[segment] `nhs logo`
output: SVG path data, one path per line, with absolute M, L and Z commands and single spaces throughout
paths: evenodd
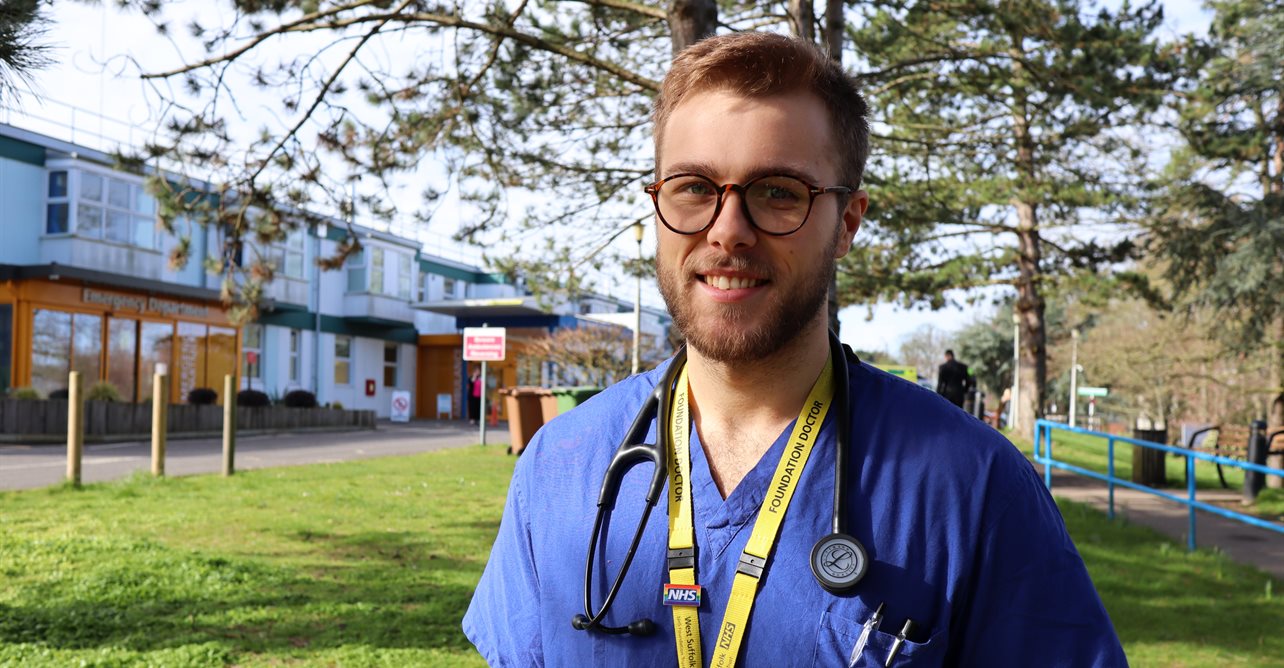
M 701 603 L 701 587 L 697 585 L 664 584 L 663 604 L 671 606 L 677 605 L 698 607 Z

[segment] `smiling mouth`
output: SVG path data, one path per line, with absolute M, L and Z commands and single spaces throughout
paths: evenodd
M 716 276 L 708 275 L 699 275 L 699 278 L 705 283 L 720 290 L 728 290 L 750 288 L 765 284 L 765 280 L 761 279 L 742 277 Z

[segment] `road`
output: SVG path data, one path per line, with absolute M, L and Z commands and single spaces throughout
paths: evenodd
M 425 421 L 405 424 L 382 422 L 374 431 L 318 432 L 239 437 L 237 441 L 236 468 L 242 470 L 321 463 L 416 453 L 480 443 L 478 428 L 463 422 L 443 421 Z M 0 445 L 0 490 L 28 489 L 54 485 L 64 481 L 66 473 L 66 447 L 57 445 Z M 151 442 L 129 442 L 86 445 L 82 462 L 82 483 L 99 482 L 124 478 L 136 471 L 150 471 Z M 166 475 L 177 476 L 221 472 L 222 446 L 220 439 L 174 439 L 167 442 Z M 490 447 L 507 448 L 509 433 L 504 422 L 496 427 L 487 427 L 487 442 Z

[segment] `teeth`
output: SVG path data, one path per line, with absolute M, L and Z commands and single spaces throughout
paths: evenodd
M 705 279 L 708 284 L 721 290 L 725 290 L 749 288 L 759 285 L 762 281 L 755 279 L 738 277 L 716 276 L 707 276 Z

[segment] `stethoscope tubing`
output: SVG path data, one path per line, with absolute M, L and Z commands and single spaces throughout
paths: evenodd
M 670 438 L 666 424 L 676 380 L 686 361 L 686 349 L 682 346 L 665 372 L 662 380 L 647 398 L 606 470 L 600 492 L 586 560 L 583 597 L 585 613 L 575 616 L 571 624 L 578 630 L 596 630 L 612 634 L 651 635 L 655 625 L 648 619 L 637 620 L 626 626 L 610 626 L 601 623 L 614 601 L 633 560 L 652 511 L 658 502 L 668 476 L 667 465 Z M 654 472 L 643 512 L 625 558 L 600 609 L 595 614 L 592 602 L 592 576 L 594 557 L 606 515 L 613 511 L 623 477 L 635 464 L 650 460 L 654 465 Z M 848 459 L 846 443 L 850 437 L 851 414 L 848 357 L 836 334 L 829 331 L 830 361 L 834 371 L 836 407 L 835 476 L 832 523 L 833 534 L 845 537 L 846 515 L 843 498 L 846 487 Z M 653 418 L 656 423 L 656 443 L 648 444 L 645 440 Z

